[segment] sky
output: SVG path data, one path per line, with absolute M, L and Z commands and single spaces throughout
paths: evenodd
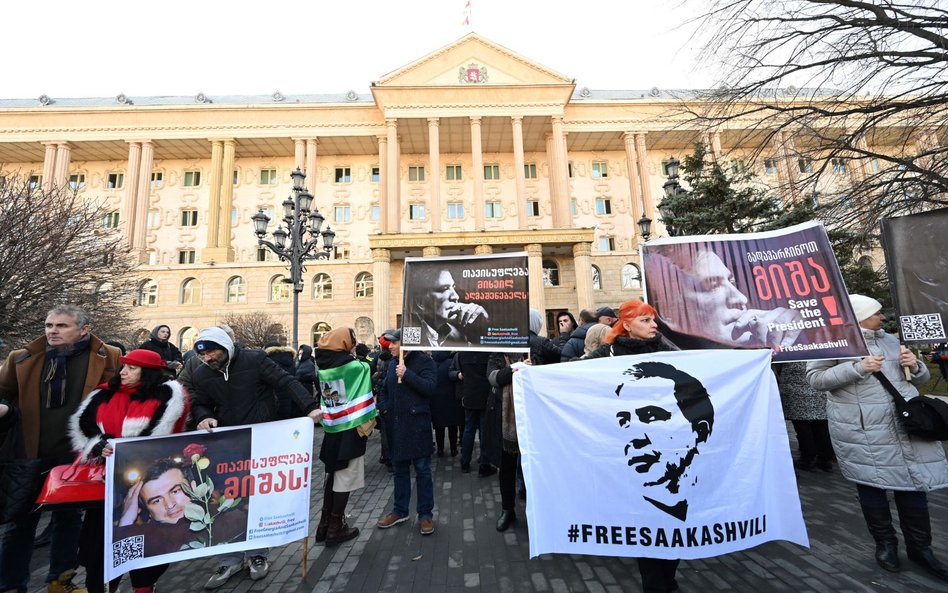
M 0 52 L 4 59 L 0 98 L 35 98 L 43 94 L 65 98 L 173 95 L 250 95 L 367 92 L 371 82 L 466 35 L 470 30 L 546 67 L 576 80 L 577 87 L 604 90 L 704 88 L 715 84 L 707 68 L 694 68 L 696 49 L 689 41 L 685 12 L 672 0 L 581 0 L 569 3 L 555 0 L 471 0 L 470 27 L 463 24 L 466 0 L 270 0 L 263 2 L 203 0 L 148 2 L 141 0 L 5 0 Z

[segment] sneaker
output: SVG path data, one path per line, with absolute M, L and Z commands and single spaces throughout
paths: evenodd
M 209 590 L 218 588 L 226 583 L 229 578 L 240 571 L 245 567 L 245 563 L 242 561 L 236 565 L 226 566 L 219 566 L 217 570 L 204 585 L 204 588 Z
M 72 580 L 75 574 L 75 570 L 68 570 L 64 572 L 56 579 L 47 583 L 47 593 L 88 593 L 87 589 L 74 584 Z
M 420 535 L 430 535 L 434 533 L 435 528 L 434 523 L 432 518 L 428 517 L 419 520 L 420 528 Z
M 377 521 L 377 527 L 381 529 L 386 529 L 394 526 L 409 520 L 409 516 L 399 516 L 393 513 L 389 513 Z
M 250 558 L 248 565 L 251 579 L 254 580 L 259 580 L 264 578 L 267 576 L 269 569 L 269 564 L 266 557 L 257 555 Z

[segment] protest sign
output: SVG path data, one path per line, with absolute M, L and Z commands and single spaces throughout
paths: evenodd
M 820 223 L 811 222 L 775 231 L 734 235 L 711 235 L 668 238 L 649 242 L 642 246 L 645 300 L 658 310 L 660 331 L 681 349 L 735 348 L 771 348 L 776 362 L 783 362 L 866 356 L 868 352 L 849 302 L 848 294 L 825 230 Z
M 225 553 L 283 545 L 306 537 L 308 533 L 313 425 L 309 417 L 276 422 L 164 436 L 114 440 L 114 454 L 106 459 L 105 577 L 110 580 L 133 569 Z
M 780 539 L 808 546 L 777 384 L 770 368 L 770 351 L 704 350 L 602 358 L 561 365 L 524 366 L 514 373 L 514 399 L 518 439 L 527 491 L 527 515 L 531 558 L 546 553 L 689 559 L 712 557 Z M 569 395 L 563 391 L 563 384 L 572 386 Z
M 892 297 L 898 317 L 902 341 L 912 343 L 942 342 L 946 340 L 945 328 L 948 323 L 948 279 L 945 274 L 948 269 L 948 208 L 906 216 L 882 219 L 882 238 Z
M 529 321 L 528 261 L 526 252 L 470 256 L 405 258 L 402 334 L 401 347 L 406 350 L 474 350 L 516 352 L 528 351 Z

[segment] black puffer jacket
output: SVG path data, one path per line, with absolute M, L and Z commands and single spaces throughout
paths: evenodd
M 561 358 L 562 363 L 577 359 L 583 355 L 585 351 L 585 340 L 588 329 L 597 323 L 591 322 L 582 325 L 575 329 L 570 335 L 569 339 L 562 349 Z
M 659 334 L 654 337 L 646 340 L 622 336 L 618 336 L 613 344 L 602 344 L 588 356 L 588 359 L 604 357 L 643 354 L 664 351 L 675 351 L 680 349 Z

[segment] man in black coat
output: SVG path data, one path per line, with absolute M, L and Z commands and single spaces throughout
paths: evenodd
M 580 319 L 581 325 L 572 332 L 569 339 L 562 347 L 561 361 L 566 362 L 577 359 L 584 354 L 586 332 L 599 321 L 595 312 L 584 308 L 580 313 Z
M 487 364 L 490 356 L 489 352 L 463 351 L 458 353 L 458 364 L 460 368 L 457 377 L 462 386 L 462 402 L 465 412 L 465 426 L 462 438 L 461 457 L 461 468 L 464 473 L 469 473 L 473 452 L 475 433 L 480 433 L 479 475 L 485 477 L 496 473 L 496 469 L 490 464 L 488 452 L 492 443 L 485 442 L 487 416 L 486 411 L 488 399 L 492 389 L 487 378 Z

